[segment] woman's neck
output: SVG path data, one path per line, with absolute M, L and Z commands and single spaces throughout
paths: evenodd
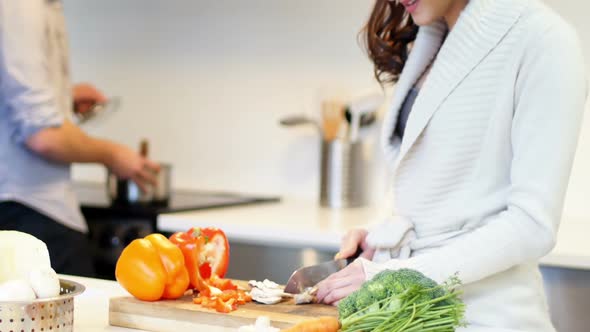
M 462 11 L 466 6 L 469 1 L 470 0 L 457 0 L 453 1 L 444 17 L 445 20 L 449 29 L 449 31 L 452 30 L 458 19 Z

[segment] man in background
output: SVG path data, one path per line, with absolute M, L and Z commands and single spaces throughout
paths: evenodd
M 70 169 L 71 163 L 101 163 L 122 178 L 130 178 L 142 186 L 154 181 L 154 172 L 158 172 L 158 165 L 142 157 L 130 149 L 113 142 L 88 136 L 72 122 L 74 103 L 85 109 L 95 103 L 104 102 L 106 98 L 96 89 L 88 83 L 71 87 L 65 25 L 61 0 L 0 0 L 0 230 L 16 230 L 32 234 L 47 244 L 54 269 L 59 273 L 89 276 L 94 275 L 86 234 L 87 228 L 72 187 Z

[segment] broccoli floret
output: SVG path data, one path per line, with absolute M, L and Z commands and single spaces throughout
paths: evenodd
M 367 307 L 377 302 L 381 299 L 379 295 L 379 293 L 374 293 L 370 291 L 366 290 L 363 291 L 358 293 L 356 297 L 355 306 L 358 309 L 362 309 Z
M 434 299 L 444 295 L 444 290 L 433 280 L 427 277 L 423 274 L 421 272 L 409 269 L 400 269 L 393 274 L 394 281 L 393 284 L 403 289 L 402 291 L 415 286 L 417 290 L 424 293 L 420 296 L 416 302 L 420 303 Z
M 386 270 L 381 272 L 374 276 L 371 280 L 364 283 L 361 288 L 340 302 L 339 307 L 340 318 L 345 318 L 358 311 L 362 311 L 373 304 L 394 297 L 400 297 L 412 290 L 411 294 L 421 293 L 415 303 L 421 303 L 440 296 L 445 292 L 438 286 L 436 282 L 417 271 L 409 269 L 402 269 L 398 270 Z M 395 302 L 397 304 L 391 304 L 391 300 L 386 303 L 381 303 L 381 305 L 399 305 L 399 301 Z
M 381 293 L 385 293 L 380 297 L 383 298 L 397 295 L 401 295 L 409 289 L 411 288 L 415 288 L 420 291 L 437 288 L 437 284 L 436 282 L 417 271 L 408 269 L 395 270 L 397 271 L 387 270 L 381 272 L 363 286 L 365 289 L 382 289 Z
M 461 284 L 457 276 L 451 277 L 448 281 L 440 285 L 416 270 L 402 269 L 397 271 L 387 270 L 378 274 L 372 279 L 364 283 L 361 288 L 340 301 L 338 308 L 343 332 L 360 331 L 370 331 L 374 329 L 381 331 L 398 330 L 400 326 L 410 326 L 407 324 L 414 324 L 412 330 L 420 328 L 424 324 L 424 326 L 437 327 L 436 331 L 454 331 L 457 326 L 461 326 L 465 307 L 459 297 L 460 292 L 455 291 L 455 287 Z
M 397 287 L 402 286 L 406 288 L 410 286 L 417 285 L 424 289 L 437 287 L 437 283 L 433 280 L 427 277 L 419 271 L 408 269 L 401 269 L 396 271 L 386 270 L 381 272 L 374 277 L 371 281 L 378 281 L 382 283 L 387 283 L 393 286 Z
M 341 300 L 338 305 L 339 316 L 345 318 L 343 317 L 347 317 L 351 315 L 357 311 L 356 305 L 356 301 L 358 296 L 358 292 L 353 293 L 347 297 Z
M 419 303 L 443 296 L 445 292 L 435 281 L 427 277 L 423 274 L 421 272 L 409 269 L 402 269 L 395 271 L 384 271 L 380 273 L 380 282 L 389 285 L 391 291 L 390 295 L 396 294 L 400 294 L 410 288 L 415 287 L 416 290 L 424 293 L 417 302 Z

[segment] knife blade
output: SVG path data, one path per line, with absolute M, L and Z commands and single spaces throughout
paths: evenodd
M 300 268 L 293 272 L 286 285 L 284 291 L 285 293 L 298 294 L 302 292 L 307 288 L 312 287 L 332 274 L 341 270 L 358 258 L 363 250 L 359 247 L 354 255 L 350 257 L 341 259 L 336 259 L 332 261 L 325 262 L 315 265 Z

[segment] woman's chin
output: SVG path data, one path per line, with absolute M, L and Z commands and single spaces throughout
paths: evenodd
M 420 13 L 415 13 L 411 14 L 413 20 L 416 25 L 421 26 L 425 26 L 430 25 L 436 21 L 436 19 L 428 15 L 427 15 Z

